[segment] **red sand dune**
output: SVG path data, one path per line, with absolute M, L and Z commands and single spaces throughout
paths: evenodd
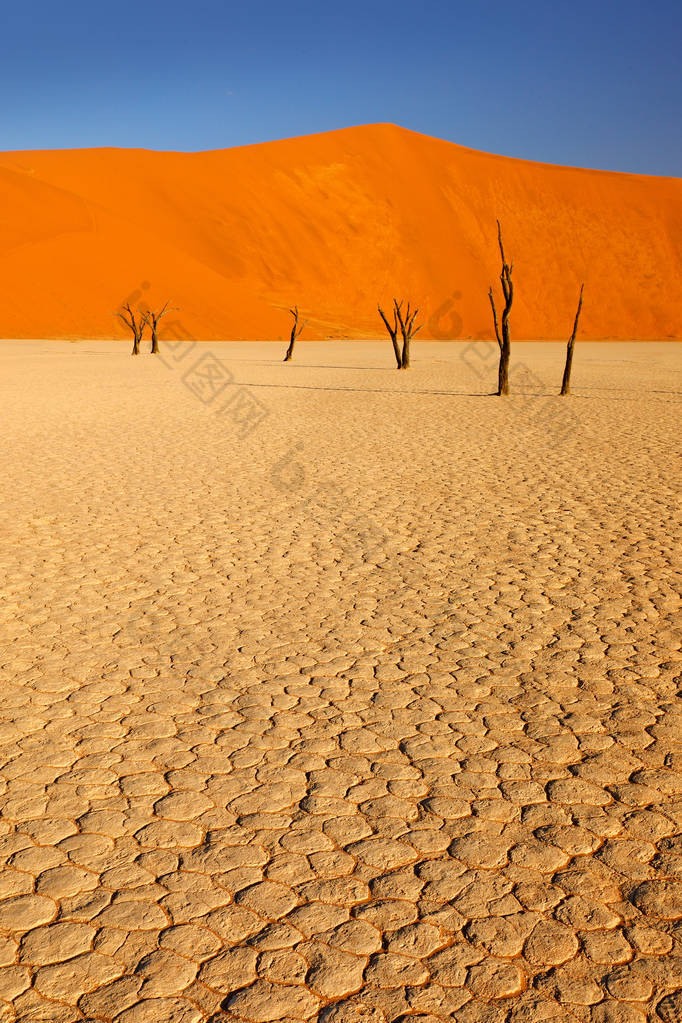
M 288 331 L 287 307 L 296 302 L 310 322 L 304 338 L 382 336 L 376 304 L 407 295 L 424 310 L 423 338 L 491 337 L 487 289 L 499 274 L 495 219 L 502 221 L 507 252 L 514 259 L 517 295 L 511 321 L 516 338 L 565 338 L 570 331 L 581 279 L 587 282 L 581 336 L 588 338 L 663 338 L 680 336 L 682 205 L 682 180 L 611 173 L 539 164 L 478 152 L 384 123 L 252 146 L 194 154 L 112 149 L 19 152 L 0 154 L 0 274 L 0 337 L 96 338 L 124 335 L 112 314 L 128 296 L 161 305 L 168 297 L 181 309 L 172 316 L 188 334 L 205 339 L 282 338 Z

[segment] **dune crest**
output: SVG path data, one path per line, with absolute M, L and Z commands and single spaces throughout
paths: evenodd
M 309 323 L 303 339 L 382 337 L 376 306 L 396 294 L 408 296 L 424 310 L 423 338 L 492 337 L 487 291 L 499 274 L 494 218 L 503 222 L 506 246 L 515 263 L 516 297 L 512 325 L 515 338 L 566 338 L 570 332 L 580 281 L 587 282 L 582 338 L 663 338 L 680 336 L 680 240 L 682 236 L 682 181 L 540 164 L 478 152 L 383 123 L 227 150 L 193 153 L 108 149 L 0 153 L 0 269 L 3 285 L 0 301 L 0 337 L 102 338 L 124 336 L 113 315 L 120 303 L 140 291 L 152 303 L 173 299 L 178 328 L 200 339 L 275 339 L 288 337 L 288 307 L 295 302 Z

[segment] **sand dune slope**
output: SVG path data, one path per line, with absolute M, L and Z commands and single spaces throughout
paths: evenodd
M 0 270 L 4 282 L 0 302 L 0 337 L 109 337 L 119 335 L 112 313 L 127 296 L 158 302 L 172 296 L 183 329 L 199 338 L 278 338 L 287 332 L 287 307 L 295 301 L 310 319 L 309 338 L 380 336 L 376 302 L 408 292 L 426 310 L 423 337 L 487 337 L 490 331 L 487 288 L 497 275 L 495 217 L 503 221 L 508 250 L 514 256 L 517 292 L 513 328 L 519 338 L 562 338 L 570 328 L 579 281 L 588 283 L 583 335 L 593 338 L 664 338 L 679 335 L 682 181 L 551 166 L 480 153 L 384 123 L 230 150 L 188 154 L 114 149 L 10 153 L 0 155 Z

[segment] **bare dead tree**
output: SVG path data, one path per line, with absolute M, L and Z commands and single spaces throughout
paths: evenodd
M 379 305 L 378 310 L 391 339 L 398 369 L 410 368 L 410 342 L 423 325 L 415 325 L 418 308 L 413 309 L 408 301 L 405 315 L 402 311 L 403 302 L 393 299 L 393 322 L 391 322 Z M 398 340 L 398 333 L 399 329 L 402 337 L 402 351 Z
M 157 332 L 159 323 L 162 318 L 167 312 L 172 311 L 169 307 L 168 300 L 158 312 L 151 309 L 147 310 L 148 321 L 150 325 L 151 335 L 151 347 L 150 354 L 158 354 L 159 350 Z
M 378 306 L 378 311 L 382 319 L 391 338 L 398 369 L 402 367 L 402 357 L 399 345 L 397 339 L 398 331 L 399 327 L 397 315 L 397 303 L 394 298 L 393 319 L 393 323 L 390 322 L 381 307 L 382 306 Z
M 498 322 L 496 306 L 492 286 L 489 290 L 489 297 L 492 310 L 495 333 L 500 351 L 500 357 L 498 371 L 498 395 L 507 395 L 509 390 L 510 333 L 509 328 L 509 316 L 513 301 L 514 289 L 512 278 L 513 262 L 510 264 L 506 261 L 503 244 L 501 226 L 498 219 L 498 242 L 500 251 L 502 266 L 500 278 L 504 300 L 504 308 L 502 312 L 501 332 Z
M 292 358 L 295 343 L 302 332 L 308 321 L 305 321 L 299 326 L 299 311 L 297 306 L 293 306 L 295 308 L 288 310 L 293 318 L 293 322 L 291 330 L 289 345 L 285 355 L 284 361 L 290 361 Z
M 401 359 L 401 368 L 405 369 L 410 367 L 410 343 L 412 339 L 418 332 L 421 328 L 423 324 L 415 325 L 416 318 L 419 310 L 416 306 L 413 311 L 408 300 L 405 316 L 402 313 L 402 303 L 395 303 L 395 310 L 400 327 L 403 340 L 402 354 Z
M 149 317 L 149 313 L 145 311 L 138 311 L 135 315 L 128 301 L 126 302 L 120 311 L 116 314 L 131 331 L 133 335 L 133 344 L 132 355 L 138 355 L 140 351 L 140 344 L 144 330 L 147 324 Z
M 581 285 L 578 304 L 571 336 L 568 340 L 565 365 L 560 394 L 561 396 L 570 394 L 570 378 L 572 367 L 574 348 L 582 306 L 583 299 L 584 283 Z

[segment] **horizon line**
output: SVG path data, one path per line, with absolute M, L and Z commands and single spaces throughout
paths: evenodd
M 192 150 L 167 148 L 161 149 L 136 146 L 105 146 L 32 147 L 27 149 L 0 150 L 0 158 L 27 153 L 70 153 L 93 152 L 149 153 L 188 156 L 195 156 L 268 146 L 371 128 L 388 128 L 427 139 L 486 157 L 559 169 L 566 169 L 603 174 L 676 181 L 682 181 L 682 176 L 627 171 L 573 164 L 566 164 L 515 156 L 479 149 L 387 121 L 363 122 L 333 129 L 296 135 L 285 136 L 255 142 L 215 148 Z

